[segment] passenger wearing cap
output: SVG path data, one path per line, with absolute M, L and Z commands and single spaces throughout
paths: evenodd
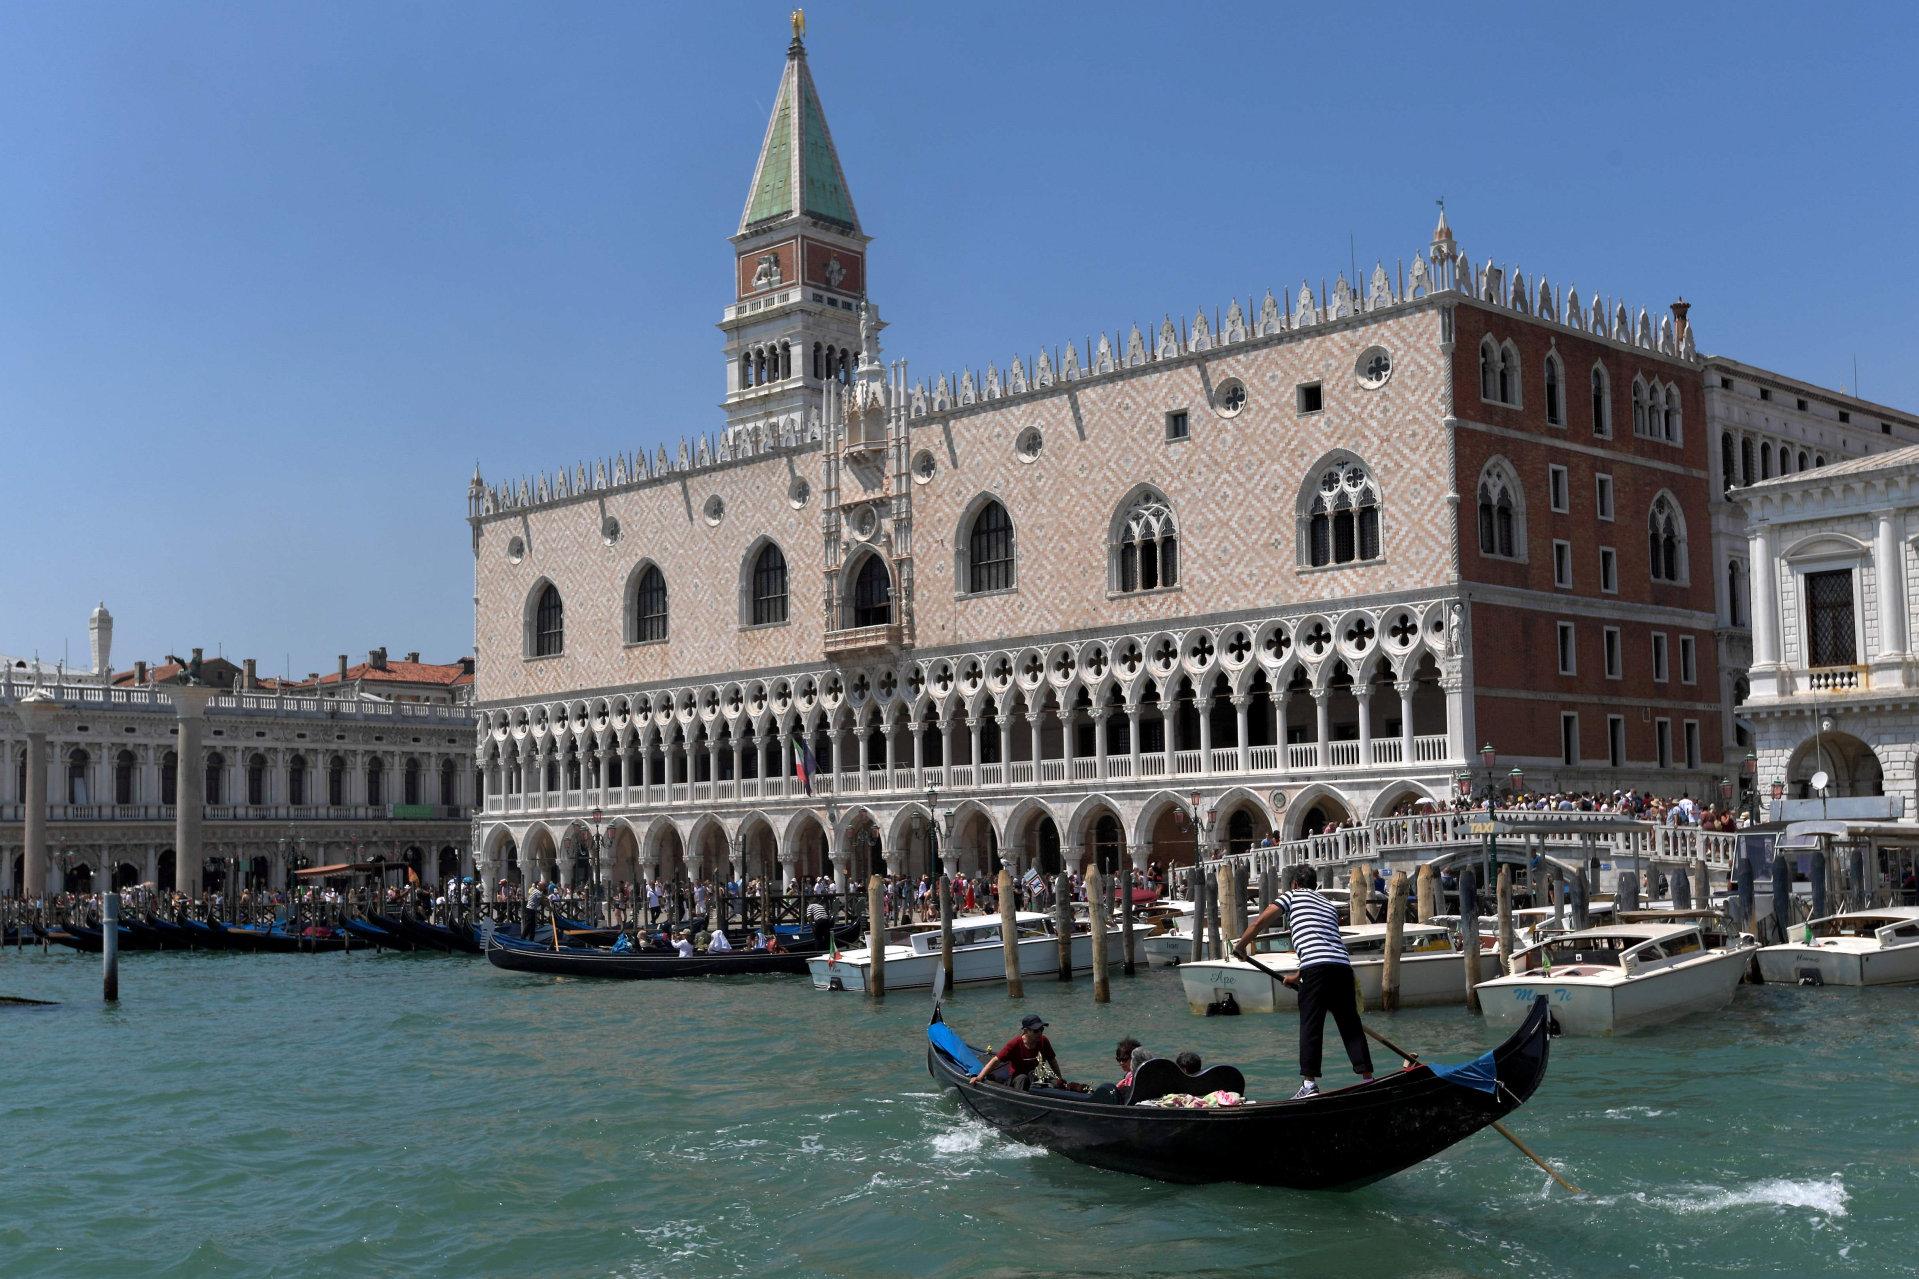
M 1011 1039 L 987 1061 L 973 1077 L 972 1082 L 979 1083 L 999 1065 L 1004 1063 L 1011 1072 L 1010 1086 L 1023 1090 L 1032 1087 L 1035 1072 L 1042 1061 L 1061 1079 L 1065 1077 L 1050 1042 L 1043 1032 L 1047 1024 L 1037 1014 L 1029 1014 L 1022 1019 L 1020 1033 Z

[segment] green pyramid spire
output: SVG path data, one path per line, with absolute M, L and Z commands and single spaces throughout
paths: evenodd
M 789 46 L 788 56 L 740 225 L 742 233 L 779 218 L 804 214 L 860 233 L 857 214 L 807 65 L 802 41 L 797 35 Z

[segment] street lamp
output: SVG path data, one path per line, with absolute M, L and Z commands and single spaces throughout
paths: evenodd
M 597 898 L 600 881 L 600 866 L 604 845 L 604 840 L 601 829 L 604 818 L 603 810 L 597 806 L 590 813 L 591 831 L 591 852 L 590 875 Z
M 1480 747 L 1480 753 L 1482 764 L 1489 774 L 1496 768 L 1497 754 L 1493 745 L 1488 742 Z
M 1758 760 L 1756 753 L 1749 751 L 1745 756 L 1741 765 L 1741 773 L 1750 811 L 1750 824 L 1757 825 L 1759 821 L 1759 798 L 1757 782 Z
M 1518 766 L 1514 766 L 1508 774 L 1510 785 L 1510 792 L 1515 801 L 1524 789 L 1524 777 L 1523 770 Z
M 1719 794 L 1722 806 L 1730 806 L 1734 790 L 1734 782 L 1730 776 L 1720 778 L 1718 785 Z
M 944 874 L 941 858 L 941 846 L 942 826 L 937 806 L 937 790 L 935 786 L 929 785 L 926 792 L 926 802 L 929 840 L 929 856 L 931 860 L 931 869 L 936 876 Z

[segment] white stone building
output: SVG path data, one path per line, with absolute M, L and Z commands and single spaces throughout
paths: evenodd
M 477 785 L 471 761 L 470 659 L 448 664 L 396 663 L 394 672 L 372 670 L 371 685 L 390 672 L 422 701 L 377 695 L 348 680 L 350 693 L 256 681 L 253 662 L 201 661 L 201 676 L 208 684 L 184 711 L 167 681 L 179 668 L 170 662 L 115 674 L 111 665 L 111 620 L 103 606 L 94 612 L 92 669 L 70 672 L 11 658 L 0 681 L 0 895 L 26 895 L 148 882 L 188 890 L 232 882 L 281 888 L 296 867 L 378 858 L 407 863 L 433 879 L 470 870 L 469 838 Z
M 1752 575 L 1750 606 L 1752 658 L 1749 695 L 1742 710 L 1756 733 L 1760 785 L 1768 791 L 1776 781 L 1791 800 L 1819 799 L 1812 780 L 1824 771 L 1834 817 L 1912 818 L 1919 810 L 1914 756 L 1919 755 L 1919 667 L 1913 648 L 1915 609 L 1919 607 L 1919 446 L 1791 470 L 1731 492 L 1747 516 L 1748 563 L 1767 567 Z M 1884 804 L 1838 803 L 1884 796 Z

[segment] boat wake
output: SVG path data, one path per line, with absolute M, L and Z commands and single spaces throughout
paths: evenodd
M 1023 1144 L 1012 1140 L 983 1125 L 971 1123 L 937 1134 L 931 1139 L 931 1146 L 936 1155 L 946 1157 L 977 1156 L 1002 1159 L 1021 1159 L 1037 1157 L 1045 1153 L 1042 1148 Z
M 1633 1198 L 1648 1205 L 1679 1213 L 1714 1213 L 1732 1209 L 1759 1207 L 1808 1209 L 1833 1219 L 1847 1216 L 1850 1195 L 1839 1175 L 1834 1174 L 1826 1179 L 1767 1179 L 1741 1187 L 1694 1186 L 1686 1188 L 1686 1193 L 1670 1195 L 1634 1194 Z

